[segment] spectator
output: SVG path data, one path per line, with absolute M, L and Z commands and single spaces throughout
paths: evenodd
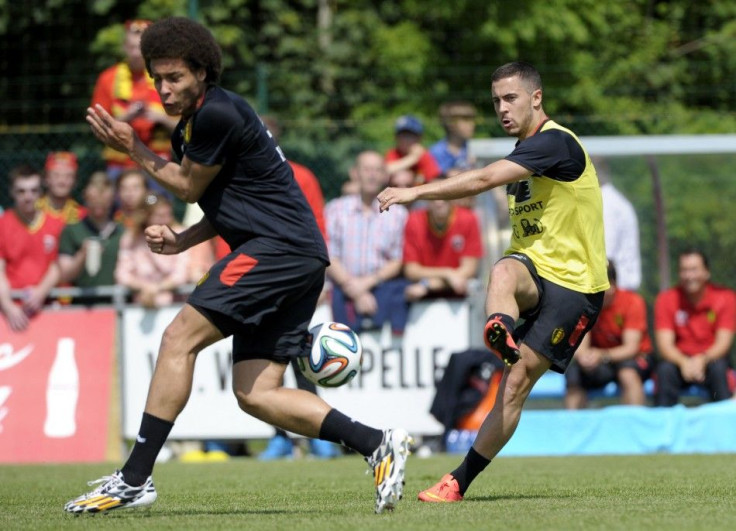
M 605 159 L 595 156 L 593 160 L 599 179 L 603 203 L 604 232 L 607 254 L 616 265 L 618 282 L 618 287 L 626 290 L 635 291 L 640 288 L 642 275 L 638 218 L 632 203 L 610 182 L 610 167 Z
M 388 151 L 385 156 L 386 165 L 390 178 L 389 182 L 393 185 L 395 177 L 401 181 L 396 184 L 406 186 L 406 181 L 412 180 L 412 185 L 416 185 L 431 181 L 441 174 L 440 167 L 430 153 L 422 144 L 423 126 L 420 120 L 410 114 L 398 118 L 395 124 L 395 147 Z M 404 171 L 411 170 L 413 179 L 408 179 Z
M 41 174 L 30 166 L 23 165 L 13 168 L 9 173 L 10 187 L 10 194 L 13 199 L 13 207 L 0 216 L 0 309 L 11 330 L 20 331 L 26 329 L 29 323 L 29 318 L 41 309 L 51 289 L 58 283 L 60 275 L 56 259 L 58 251 L 59 236 L 64 226 L 64 222 L 48 215 L 37 207 L 41 194 Z M 26 296 L 16 305 L 11 296 L 11 290 L 26 290 Z
M 86 214 L 86 209 L 75 200 L 72 196 L 77 180 L 78 163 L 76 155 L 71 152 L 62 151 L 48 153 L 45 165 L 45 181 L 46 192 L 38 201 L 38 207 L 49 216 L 61 220 L 67 224 L 79 222 Z
M 181 296 L 177 297 L 176 291 L 179 287 L 188 283 L 189 252 L 169 255 L 152 253 L 146 241 L 144 231 L 148 225 L 168 225 L 175 231 L 183 229 L 175 222 L 172 203 L 166 196 L 159 194 L 151 194 L 146 201 L 145 215 L 134 228 L 126 230 L 120 240 L 120 245 L 115 272 L 115 279 L 117 283 L 127 287 L 133 292 L 133 301 L 147 308 L 156 308 L 172 304 L 176 300 L 184 300 Z
M 112 184 L 103 172 L 94 172 L 84 190 L 84 201 L 89 213 L 86 218 L 75 224 L 67 225 L 61 233 L 59 249 L 59 264 L 62 275 L 62 281 L 77 287 L 90 287 L 109 286 L 115 283 L 114 273 L 117 261 L 120 239 L 124 230 L 122 226 L 111 218 L 114 196 Z M 108 300 L 100 297 L 83 297 L 75 299 L 74 303 L 87 304 Z
M 338 197 L 327 204 L 325 211 L 331 265 L 326 271 L 333 284 L 332 301 L 333 319 L 349 326 L 357 332 L 369 328 L 380 328 L 385 321 L 390 321 L 395 334 L 403 332 L 407 316 L 407 307 L 403 292 L 408 282 L 400 275 L 402 263 L 403 234 L 408 215 L 406 208 L 400 205 L 388 215 L 380 215 L 378 207 L 377 195 L 389 180 L 385 163 L 379 152 L 365 151 L 357 156 L 353 170 L 360 185 L 360 194 Z
M 618 288 L 616 269 L 613 262 L 609 260 L 608 269 L 608 276 L 610 287 L 605 291 L 602 309 L 597 321 L 589 333 L 583 339 L 575 355 L 574 361 L 565 373 L 567 387 L 565 406 L 569 409 L 579 409 L 585 407 L 587 400 L 587 392 L 594 389 L 600 389 L 615 380 L 621 389 L 621 403 L 628 405 L 645 405 L 645 396 L 643 383 L 651 375 L 653 366 L 652 347 L 647 328 L 646 304 L 643 298 L 637 293 Z
M 657 397 L 656 402 L 658 406 L 672 406 L 678 403 L 680 390 L 692 384 L 705 387 L 712 401 L 719 401 L 731 397 L 728 382 L 728 354 L 732 346 L 736 327 L 736 299 L 732 290 L 711 283 L 708 260 L 702 250 L 691 248 L 679 254 L 679 285 L 659 293 L 655 305 L 655 336 L 656 346 L 661 358 L 657 366 Z
M 146 213 L 146 200 L 149 194 L 147 183 L 147 177 L 141 169 L 131 168 L 122 172 L 116 181 L 116 187 L 118 207 L 114 215 L 114 220 L 122 225 L 127 229 L 137 229 Z
M 98 76 L 94 89 L 91 106 L 99 104 L 115 118 L 130 124 L 143 143 L 159 156 L 167 160 L 171 160 L 170 135 L 179 117 L 169 117 L 165 113 L 152 79 L 147 72 L 140 48 L 141 33 L 152 23 L 147 20 L 130 20 L 125 23 L 123 48 L 124 60 L 106 69 Z M 127 155 L 106 146 L 103 151 L 109 177 L 116 179 L 123 169 L 138 167 Z M 159 187 L 153 180 L 149 180 L 151 188 L 158 191 Z
M 403 253 L 404 275 L 411 282 L 405 290 L 407 300 L 414 301 L 429 297 L 462 297 L 468 294 L 468 281 L 477 275 L 480 259 L 483 254 L 478 219 L 472 211 L 455 205 L 449 200 L 440 199 L 428 201 L 426 209 L 416 210 L 410 213 L 405 229 Z
M 474 161 L 468 152 L 468 142 L 473 136 L 475 131 L 476 109 L 472 103 L 463 101 L 453 101 L 441 105 L 439 110 L 440 120 L 445 131 L 445 137 L 430 147 L 430 152 L 438 164 L 442 172 L 446 173 L 452 168 L 457 168 L 461 170 L 467 170 L 474 166 Z

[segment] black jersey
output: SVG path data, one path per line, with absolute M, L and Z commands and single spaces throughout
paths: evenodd
M 258 238 L 274 248 L 295 254 L 313 256 L 328 262 L 327 251 L 313 213 L 295 179 L 285 157 L 252 107 L 240 96 L 216 86 L 208 88 L 202 104 L 189 119 L 182 119 L 172 133 L 172 146 L 180 161 L 185 155 L 193 162 L 207 166 L 222 165 L 222 168 L 204 192 L 198 202 L 207 219 L 214 228 L 233 249 L 254 238 Z

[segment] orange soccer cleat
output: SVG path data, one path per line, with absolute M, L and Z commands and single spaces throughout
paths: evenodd
M 463 500 L 463 495 L 460 494 L 458 482 L 452 475 L 448 473 L 436 484 L 428 489 L 422 491 L 417 495 L 420 501 L 437 503 L 458 502 Z
M 520 351 L 511 334 L 500 318 L 489 319 L 485 326 L 484 335 L 486 346 L 508 366 L 514 365 L 520 358 Z

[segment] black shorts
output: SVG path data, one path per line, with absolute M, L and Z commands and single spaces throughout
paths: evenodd
M 550 369 L 556 372 L 564 373 L 584 336 L 596 322 L 602 306 L 604 292 L 589 294 L 579 292 L 562 287 L 539 276 L 533 263 L 527 256 L 517 253 L 513 253 L 501 259 L 515 259 L 527 267 L 539 291 L 539 303 L 535 308 L 521 314 L 524 321 L 515 331 L 514 338 L 549 359 L 552 364 Z
M 292 358 L 303 354 L 307 348 L 308 328 L 324 283 L 326 263 L 318 258 L 291 254 L 278 250 L 259 240 L 252 240 L 237 248 L 213 265 L 186 301 L 201 313 L 226 336 L 233 335 L 233 363 L 248 359 L 266 359 L 286 364 Z
M 570 364 L 565 374 L 567 387 L 579 387 L 586 390 L 594 390 L 604 388 L 608 383 L 617 381 L 617 376 L 619 371 L 624 368 L 630 368 L 635 369 L 643 383 L 651 376 L 653 364 L 653 356 L 649 354 L 636 356 L 636 358 L 618 362 L 601 363 L 596 367 L 589 371 L 583 370 L 580 365 L 574 362 Z

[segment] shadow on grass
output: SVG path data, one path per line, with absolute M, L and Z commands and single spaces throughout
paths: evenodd
M 81 518 L 93 518 L 97 517 L 105 519 L 145 519 L 168 518 L 182 516 L 230 516 L 253 515 L 292 515 L 297 514 L 320 513 L 321 511 L 315 510 L 293 509 L 274 509 L 236 508 L 232 509 L 226 508 L 221 509 L 195 508 L 177 509 L 155 510 L 138 509 L 97 513 L 96 514 L 88 513 L 73 516 Z
M 574 498 L 581 497 L 575 494 L 561 493 L 556 493 L 552 494 L 507 494 L 488 496 L 475 496 L 465 497 L 462 502 L 464 503 L 483 502 L 511 501 L 530 500 L 545 500 L 543 499 L 557 500 L 563 498 Z

